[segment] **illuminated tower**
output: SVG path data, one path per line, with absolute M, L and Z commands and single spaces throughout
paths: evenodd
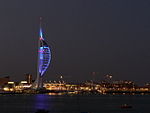
M 47 44 L 43 36 L 43 34 L 41 24 L 41 17 L 40 20 L 40 29 L 39 33 L 38 48 L 38 56 L 37 71 L 37 77 L 34 83 L 33 84 L 33 88 L 38 89 L 44 88 L 43 87 L 43 78 L 44 74 L 46 71 L 50 63 L 51 57 L 51 53 L 50 48 Z

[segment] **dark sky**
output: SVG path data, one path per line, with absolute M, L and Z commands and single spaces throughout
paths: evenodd
M 132 80 L 139 83 L 149 82 L 150 78 L 150 7 L 150 1 L 146 0 L 1 0 L 0 3 L 0 69 L 0 75 L 9 75 L 14 80 L 20 80 L 24 79 L 24 73 L 31 73 L 35 78 L 36 74 L 37 48 L 39 25 L 39 17 L 43 16 L 43 26 L 45 38 L 51 47 L 52 53 L 52 61 L 50 67 L 44 76 L 50 80 L 58 79 L 59 75 L 64 75 L 64 78 L 70 81 L 79 81 L 92 79 L 92 75 L 91 72 L 97 72 L 95 78 L 99 80 L 103 79 L 104 75 L 108 74 L 112 74 L 115 81 L 120 79 L 127 80 Z

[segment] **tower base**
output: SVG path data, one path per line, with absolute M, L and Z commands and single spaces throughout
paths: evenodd
M 32 85 L 32 89 L 37 89 L 38 90 L 39 89 L 43 89 L 43 77 L 42 76 L 38 76 L 34 83 Z

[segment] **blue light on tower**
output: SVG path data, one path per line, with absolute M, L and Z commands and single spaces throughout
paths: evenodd
M 32 86 L 34 89 L 39 89 L 43 88 L 43 78 L 44 74 L 46 71 L 50 63 L 51 59 L 51 52 L 50 48 L 44 39 L 41 25 L 41 20 L 40 22 L 40 29 L 39 33 L 38 48 L 38 61 L 37 65 L 38 63 L 37 68 L 37 77 L 35 81 Z
M 45 41 L 43 37 L 42 29 L 40 27 L 40 32 L 39 45 L 38 52 L 39 56 L 38 63 L 38 72 L 40 76 L 43 76 L 48 67 L 50 63 L 51 57 L 51 52 L 49 47 Z

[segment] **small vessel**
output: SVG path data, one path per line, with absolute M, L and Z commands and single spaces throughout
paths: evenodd
M 49 113 L 49 111 L 44 109 L 39 109 L 34 113 Z
M 132 108 L 132 106 L 127 104 L 124 104 L 120 106 L 122 109 L 128 109 Z

